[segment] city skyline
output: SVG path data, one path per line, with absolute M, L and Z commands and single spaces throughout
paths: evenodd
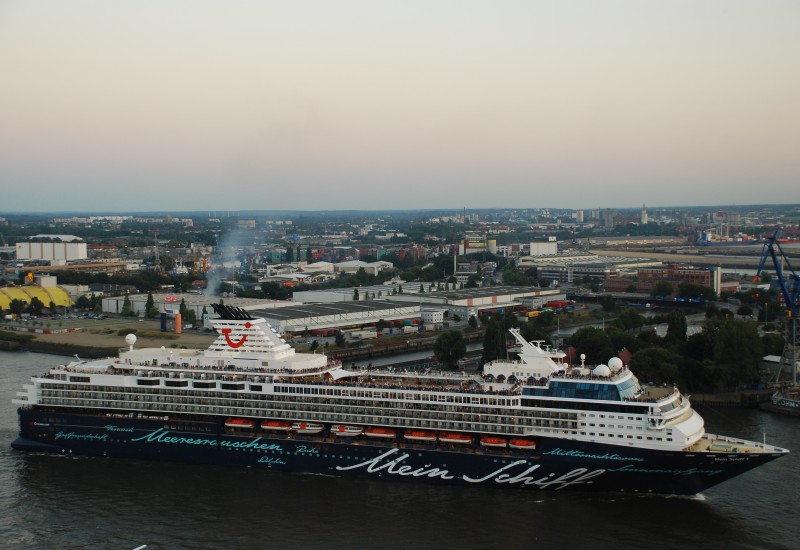
M 791 52 L 800 51 L 797 3 L 728 1 L 649 3 L 626 1 L 550 4 L 506 1 L 498 3 L 409 2 L 398 5 L 370 2 L 253 3 L 234 6 L 210 1 L 165 5 L 154 2 L 6 2 L 0 10 L 0 66 L 7 77 L 0 91 L 0 178 L 4 212 L 254 211 L 425 210 L 495 208 L 623 208 L 800 203 L 798 143 L 800 139 L 800 68 Z

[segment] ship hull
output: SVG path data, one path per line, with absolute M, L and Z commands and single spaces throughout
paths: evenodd
M 64 410 L 44 410 L 33 407 L 20 409 L 20 436 L 11 446 L 24 451 L 211 464 L 354 477 L 388 479 L 444 484 L 537 490 L 609 491 L 693 495 L 780 456 L 780 453 L 705 453 L 669 452 L 550 438 L 537 438 L 535 450 L 495 450 L 472 446 L 432 443 L 413 444 L 401 439 L 379 441 L 363 438 L 323 437 L 226 428 L 223 419 L 211 417 L 169 417 L 78 414 Z

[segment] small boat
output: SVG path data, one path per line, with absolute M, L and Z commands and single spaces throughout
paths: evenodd
M 364 430 L 364 434 L 368 437 L 382 439 L 395 439 L 397 434 L 396 430 L 390 428 L 376 427 L 369 427 Z
M 291 424 L 288 422 L 276 420 L 265 420 L 260 423 L 260 427 L 264 430 L 275 431 L 281 431 L 285 432 L 291 429 Z
M 341 437 L 354 437 L 359 435 L 363 432 L 363 428 L 359 426 L 345 425 L 333 425 L 331 428 L 331 433 L 336 436 Z
M 536 445 L 535 441 L 524 439 L 511 439 L 509 442 L 509 447 L 513 449 L 532 450 L 536 449 Z
M 471 444 L 473 440 L 473 437 L 469 435 L 458 433 L 441 433 L 439 436 L 439 441 L 443 443 L 462 444 Z
M 307 422 L 294 422 L 290 428 L 295 431 L 299 434 L 316 434 L 320 433 L 324 429 L 322 424 Z
M 481 446 L 491 448 L 506 448 L 507 442 L 505 439 L 496 437 L 481 437 L 480 442 Z
M 248 419 L 236 418 L 228 418 L 225 422 L 225 426 L 229 428 L 233 428 L 252 429 L 254 426 L 254 421 Z
M 404 438 L 412 441 L 427 442 L 434 442 L 436 439 L 436 435 L 434 432 L 421 430 L 407 430 L 404 434 Z

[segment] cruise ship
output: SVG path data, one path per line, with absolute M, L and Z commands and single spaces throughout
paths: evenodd
M 297 353 L 264 319 L 254 318 L 241 309 L 218 304 L 212 322 L 219 336 L 207 350 L 135 348 L 136 336 L 129 334 L 117 358 L 69 362 L 33 379 L 16 395 L 21 433 L 11 446 L 26 451 L 228 465 L 340 476 L 521 489 L 696 494 L 789 452 L 785 449 L 762 443 L 706 433 L 703 420 L 677 388 L 642 386 L 630 369 L 615 357 L 605 365 L 573 367 L 563 362 L 564 354 L 511 332 L 519 347 L 518 359 L 491 361 L 478 373 L 347 368 L 322 354 Z

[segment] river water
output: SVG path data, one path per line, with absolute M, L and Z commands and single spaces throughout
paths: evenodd
M 744 409 L 700 409 L 710 432 L 762 440 L 791 449 L 794 453 L 727 482 L 698 497 L 678 497 L 514 491 L 483 488 L 436 487 L 411 483 L 345 479 L 323 476 L 116 459 L 35 455 L 13 450 L 9 445 L 17 435 L 16 412 L 11 400 L 31 376 L 67 359 L 43 354 L 0 352 L 0 523 L 0 548 L 131 550 L 145 544 L 147 549 L 280 549 L 287 548 L 474 549 L 558 548 L 562 549 L 693 548 L 797 549 L 797 496 L 800 485 L 800 419 Z

